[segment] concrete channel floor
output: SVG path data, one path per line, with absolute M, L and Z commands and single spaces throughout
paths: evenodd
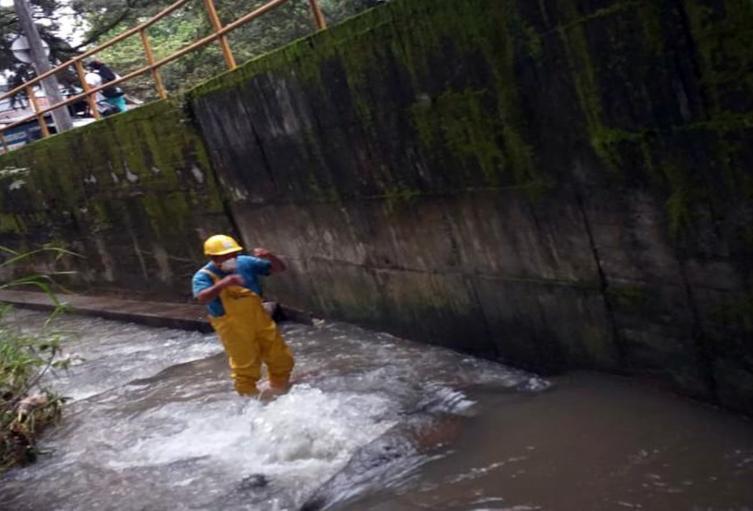
M 129 300 L 121 298 L 72 294 L 56 294 L 56 299 L 65 306 L 65 310 L 69 313 L 92 316 L 159 327 L 211 332 L 212 328 L 207 319 L 205 306 L 199 304 L 159 302 L 142 300 Z M 21 307 L 40 310 L 53 310 L 56 305 L 53 299 L 44 292 L 15 290 L 0 290 L 0 301 Z M 282 307 L 274 317 L 278 320 L 289 320 L 306 323 L 311 321 L 309 316 L 297 310 Z M 268 312 L 275 307 L 274 302 L 265 302 Z

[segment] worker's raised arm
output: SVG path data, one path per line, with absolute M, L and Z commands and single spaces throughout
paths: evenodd
M 271 262 L 270 270 L 270 274 L 278 273 L 286 270 L 286 266 L 284 262 L 278 257 L 265 248 L 254 248 L 252 253 L 256 257 L 262 258 L 267 260 Z

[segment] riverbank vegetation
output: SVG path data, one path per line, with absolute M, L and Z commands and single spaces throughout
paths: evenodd
M 30 325 L 14 320 L 11 306 L 7 304 L 0 305 L 0 474 L 12 466 L 33 462 L 38 454 L 37 439 L 46 427 L 54 423 L 60 418 L 64 399 L 45 384 L 44 377 L 50 370 L 67 368 L 69 359 L 60 356 L 62 336 L 51 328 L 51 321 L 63 311 L 63 306 L 57 299 L 52 290 L 53 281 L 51 275 L 39 274 L 29 274 L 0 284 L 0 289 L 32 286 L 47 293 L 55 304 L 55 308 L 42 325 Z M 0 267 L 3 274 L 36 255 L 53 253 L 59 256 L 68 252 L 62 250 L 47 248 L 21 254 L 0 246 L 0 252 L 5 258 Z
M 56 359 L 60 346 L 60 339 L 53 334 L 26 334 L 14 326 L 7 323 L 7 313 L 10 307 L 6 306 L 0 309 L 0 473 L 13 466 L 34 461 L 37 455 L 36 440 L 45 428 L 56 421 L 60 416 L 63 399 L 41 383 L 42 378 L 50 368 L 60 367 L 68 361 Z

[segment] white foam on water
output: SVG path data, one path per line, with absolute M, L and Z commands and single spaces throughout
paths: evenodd
M 40 508 L 77 509 L 103 501 L 122 510 L 160 508 L 168 502 L 171 509 L 266 509 L 294 509 L 324 487 L 337 472 L 360 474 L 357 453 L 397 425 L 396 432 L 415 414 L 473 416 L 477 405 L 461 388 L 478 383 L 513 388 L 531 378 L 529 374 L 425 346 L 339 324 L 329 324 L 319 328 L 290 325 L 283 331 L 296 355 L 295 385 L 289 393 L 267 403 L 235 396 L 227 371 L 219 359 L 207 358 L 223 351 L 214 335 L 142 327 L 101 320 L 66 318 L 60 323 L 67 329 L 80 332 L 63 345 L 67 352 L 81 357 L 69 371 L 54 375 L 56 389 L 81 401 L 67 408 L 64 424 L 47 441 L 55 453 L 19 477 L 35 483 L 26 484 L 13 502 L 32 501 Z M 389 465 L 390 477 L 379 482 L 397 487 L 395 481 L 407 481 L 428 458 L 406 458 Z M 355 477 L 352 487 L 337 488 L 338 498 L 356 495 L 370 487 Z M 207 362 L 182 365 L 202 358 Z
M 427 412 L 438 412 L 469 416 L 472 415 L 472 409 L 476 403 L 472 400 L 468 399 L 465 393 L 443 385 L 434 383 L 429 383 L 423 387 L 423 399 L 419 403 L 418 407 Z
M 100 337 L 90 331 L 85 334 L 71 334 L 62 345 L 62 357 L 72 357 L 69 371 L 57 371 L 48 378 L 54 381 L 55 389 L 73 401 L 82 400 L 120 386 L 135 379 L 149 377 L 172 365 L 203 359 L 223 351 L 214 336 L 191 332 L 180 332 L 178 336 L 172 331 L 165 329 L 151 329 L 137 325 L 121 325 L 118 330 L 113 323 L 100 322 L 107 330 L 107 334 Z M 65 319 L 75 325 L 79 318 Z
M 195 403 L 170 403 L 150 413 L 143 420 L 157 424 L 172 419 L 174 427 L 156 429 L 107 462 L 108 467 L 117 469 L 161 465 L 189 458 L 209 458 L 213 464 L 224 466 L 238 474 L 262 474 L 313 487 L 321 483 L 340 469 L 357 449 L 378 437 L 395 424 L 394 420 L 384 419 L 396 405 L 383 396 L 346 393 L 326 393 L 306 385 L 297 385 L 288 393 L 267 404 L 252 399 L 245 402 L 221 401 L 199 406 Z

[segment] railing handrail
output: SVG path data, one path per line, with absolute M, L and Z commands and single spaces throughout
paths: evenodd
M 147 28 L 185 4 L 194 0 L 179 0 L 145 22 L 122 33 L 103 44 L 74 57 L 50 70 L 28 81 L 14 89 L 0 96 L 1 101 L 17 93 L 27 89 L 28 86 L 33 86 L 45 79 L 70 66 L 75 64 L 76 61 L 80 61 L 109 47 L 127 38 L 143 29 Z
M 78 71 L 84 92 L 44 108 L 38 108 L 35 101 L 30 101 L 34 109 L 34 113 L 15 122 L 0 128 L 0 138 L 6 153 L 8 150 L 4 136 L 5 131 L 28 122 L 36 117 L 44 134 L 47 137 L 46 122 L 43 115 L 84 99 L 88 100 L 94 117 L 99 118 L 96 106 L 92 102 L 94 95 L 101 91 L 151 71 L 154 75 L 160 97 L 166 97 L 166 93 L 161 87 L 161 79 L 158 74 L 159 68 L 193 51 L 219 39 L 229 67 L 234 69 L 235 63 L 224 35 L 291 0 L 272 0 L 223 27 L 219 21 L 214 10 L 213 0 L 203 0 L 214 28 L 214 32 L 157 61 L 152 61 L 151 49 L 146 38 L 146 29 L 192 0 L 178 0 L 148 20 L 122 33 L 110 40 L 67 61 L 0 96 L 0 101 L 26 90 L 29 95 L 33 93 L 32 88 L 43 80 L 73 65 Z M 81 63 L 84 59 L 101 51 L 137 33 L 141 35 L 148 64 L 121 77 L 94 87 L 89 87 L 81 73 Z M 318 29 L 327 28 L 317 0 L 308 0 Z

